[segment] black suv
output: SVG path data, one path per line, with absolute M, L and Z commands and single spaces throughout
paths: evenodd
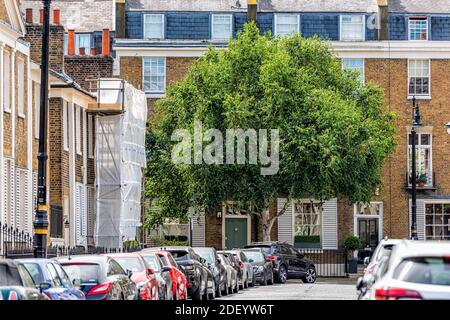
M 276 282 L 281 283 L 285 283 L 288 278 L 299 278 L 306 283 L 314 283 L 316 279 L 316 270 L 315 266 L 311 260 L 305 258 L 304 255 L 291 245 L 285 242 L 254 242 L 244 248 L 261 248 L 267 255 L 273 264 L 273 270 Z

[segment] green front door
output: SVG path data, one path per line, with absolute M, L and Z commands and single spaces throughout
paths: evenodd
M 247 218 L 225 218 L 225 234 L 226 238 L 225 245 L 228 250 L 235 248 L 243 248 L 247 243 Z

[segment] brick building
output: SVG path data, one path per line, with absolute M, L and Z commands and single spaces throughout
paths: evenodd
M 448 147 L 450 140 L 445 124 L 449 122 L 447 104 L 450 100 L 448 73 L 450 66 L 450 1 L 365 0 L 361 1 L 258 0 L 257 23 L 262 33 L 269 31 L 276 35 L 298 32 L 307 37 L 317 35 L 330 40 L 336 54 L 342 59 L 343 67 L 360 70 L 363 82 L 375 82 L 384 88 L 386 103 L 397 115 L 397 149 L 386 163 L 383 172 L 383 185 L 370 204 L 349 204 L 347 199 L 332 199 L 321 205 L 313 199 L 293 201 L 286 213 L 279 218 L 272 231 L 272 238 L 293 243 L 300 247 L 315 247 L 325 249 L 340 249 L 346 236 L 353 234 L 359 235 L 368 251 L 384 236 L 399 238 L 410 236 L 410 176 L 408 163 L 410 146 L 408 139 L 412 121 L 412 96 L 418 100 L 422 116 L 417 152 L 418 175 L 425 177 L 425 184 L 419 186 L 417 217 L 419 239 L 450 239 L 450 168 L 447 164 L 450 154 Z M 202 56 L 208 46 L 226 47 L 227 39 L 242 29 L 247 17 L 247 1 L 213 1 L 197 0 L 187 1 L 139 0 L 116 3 L 116 39 L 113 47 L 116 59 L 115 73 L 146 92 L 150 113 L 155 100 L 165 96 L 167 86 L 181 78 L 195 59 Z M 221 215 L 202 217 L 199 223 L 194 223 L 193 245 L 211 245 L 220 248 L 236 245 L 229 230 L 238 229 L 242 239 L 240 244 L 261 239 L 259 222 L 224 209 Z M 286 199 L 277 199 L 277 206 L 281 207 Z M 305 239 L 304 229 L 312 230 Z M 277 210 L 274 204 L 270 211 Z

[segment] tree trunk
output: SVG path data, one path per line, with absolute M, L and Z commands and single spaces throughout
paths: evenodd
M 290 199 L 288 199 L 282 209 L 274 215 L 275 216 L 270 217 L 270 213 L 268 208 L 262 212 L 261 217 L 262 215 L 262 225 L 263 237 L 263 241 L 271 241 L 271 231 L 278 217 L 284 214 L 290 202 Z

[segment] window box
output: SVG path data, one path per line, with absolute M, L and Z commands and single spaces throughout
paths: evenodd
M 432 175 L 431 183 L 426 184 L 422 186 L 420 186 L 418 182 L 416 185 L 416 190 L 419 191 L 436 191 L 437 189 L 435 182 L 436 180 L 434 171 Z M 411 180 L 411 176 L 407 173 L 405 178 L 406 182 L 405 185 L 405 190 L 410 191 L 412 190 Z M 426 178 L 429 180 L 430 180 L 428 177 Z
M 297 248 L 321 248 L 320 236 L 304 236 L 296 235 L 294 238 L 294 247 Z

